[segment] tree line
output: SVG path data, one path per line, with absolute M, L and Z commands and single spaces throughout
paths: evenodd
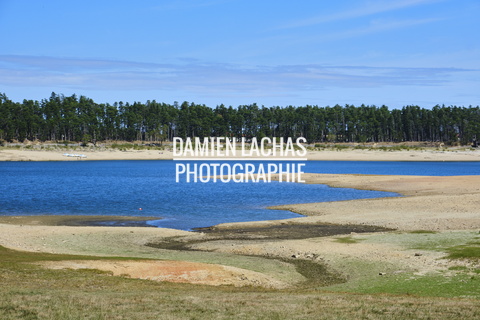
M 362 106 L 340 105 L 321 107 L 316 105 L 276 107 L 257 106 L 257 104 L 243 105 L 236 107 L 221 105 L 212 108 L 205 105 L 186 102 L 169 104 L 154 101 L 128 103 L 118 102 L 111 104 L 96 103 L 91 99 L 84 96 L 66 96 L 52 93 L 50 97 L 41 101 L 25 100 L 21 103 L 9 100 L 5 94 L 0 94 L 0 139 L 8 141 L 23 140 L 92 142 L 110 140 L 157 142 L 170 141 L 175 137 L 208 137 L 212 136 L 257 138 L 266 137 L 305 137 L 309 143 L 318 142 L 403 142 L 408 141 L 470 144 L 478 135 L 480 139 L 480 106 L 464 107 L 437 105 L 430 109 L 412 105 L 390 110 L 387 106 L 361 105 Z

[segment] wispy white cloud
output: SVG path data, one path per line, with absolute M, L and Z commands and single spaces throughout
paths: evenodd
M 351 19 L 374 15 L 377 14 L 406 8 L 426 4 L 443 1 L 445 0 L 405 0 L 401 1 L 375 1 L 366 3 L 364 6 L 341 12 L 335 14 L 321 15 L 291 22 L 277 27 L 277 29 L 287 29 L 304 27 L 331 22 Z
M 53 71 L 58 71 L 93 70 L 91 69 L 99 70 L 132 69 L 146 69 L 154 67 L 158 68 L 167 65 L 147 63 L 115 60 L 95 59 L 65 58 L 60 57 L 40 56 L 10 55 L 0 55 L 0 66 L 11 66 L 12 68 L 19 67 L 23 69 L 33 69 Z
M 285 95 L 293 92 L 322 90 L 326 88 L 379 88 L 387 86 L 434 86 L 448 84 L 453 76 L 464 73 L 474 73 L 478 74 L 478 70 L 454 68 L 412 68 L 349 66 L 297 65 L 265 66 L 245 66 L 229 64 L 214 64 L 194 62 L 171 64 L 143 63 L 124 61 L 73 59 L 66 59 L 50 57 L 18 56 L 0 56 L 0 84 L 9 87 L 60 87 L 75 90 L 172 90 L 190 92 L 199 96 L 232 94 L 241 95 L 256 95 L 260 92 L 270 95 Z

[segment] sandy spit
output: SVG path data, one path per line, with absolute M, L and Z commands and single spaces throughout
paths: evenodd
M 395 198 L 385 198 L 295 205 L 282 207 L 309 216 L 306 220 L 321 221 L 329 223 L 348 224 L 355 223 L 380 226 L 404 231 L 423 230 L 439 231 L 452 230 L 468 230 L 480 228 L 480 176 L 438 176 L 434 177 L 426 176 L 382 176 L 360 175 L 311 175 L 305 178 L 308 183 L 324 183 L 334 187 L 340 187 L 397 192 L 404 196 Z
M 480 229 L 480 176 L 401 176 L 346 174 L 303 174 L 306 183 L 314 183 L 325 184 L 331 187 L 384 191 L 399 193 L 399 197 L 299 204 L 274 206 L 269 209 L 288 210 L 305 215 L 306 217 L 275 221 L 243 223 L 243 225 L 259 225 L 295 223 L 365 224 L 395 229 L 402 231 L 425 230 L 435 231 Z M 242 225 L 242 224 L 220 224 L 218 228 L 226 228 Z

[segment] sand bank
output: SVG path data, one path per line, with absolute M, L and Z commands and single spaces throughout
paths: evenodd
M 480 150 L 472 150 L 456 149 L 452 148 L 445 151 L 441 151 L 433 149 L 407 150 L 397 151 L 386 151 L 371 149 L 367 150 L 357 149 L 336 150 L 313 151 L 309 151 L 307 155 L 308 160 L 342 161 L 480 161 Z
M 290 205 L 271 207 L 275 209 L 289 210 L 309 216 L 295 220 L 303 223 L 318 222 L 341 224 L 361 224 L 372 225 L 406 231 L 421 230 L 441 231 L 448 230 L 465 230 L 480 229 L 480 176 L 391 176 L 357 175 L 305 174 L 306 183 L 320 183 L 335 187 L 396 192 L 404 197 L 371 199 L 331 202 Z
M 480 149 L 474 150 L 466 148 L 451 148 L 444 151 L 433 149 L 418 149 L 394 151 L 385 151 L 377 149 L 351 149 L 308 151 L 307 156 L 307 160 L 350 161 L 480 161 Z M 0 148 L 0 161 L 78 161 L 101 160 L 170 160 L 174 158 L 173 153 L 167 150 L 163 151 L 155 150 L 131 150 L 123 151 L 116 149 L 101 150 L 65 151 L 16 149 Z M 65 156 L 64 153 L 84 155 L 85 158 Z

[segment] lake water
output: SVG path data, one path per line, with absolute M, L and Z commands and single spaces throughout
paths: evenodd
M 397 196 L 393 193 L 334 188 L 322 185 L 312 185 L 274 182 L 270 183 L 175 183 L 175 161 L 67 161 L 65 162 L 0 162 L 0 215 L 117 215 L 157 217 L 162 218 L 149 223 L 156 226 L 188 230 L 192 228 L 210 226 L 218 223 L 292 218 L 300 215 L 286 211 L 264 209 L 268 206 L 286 204 Z M 480 162 L 363 162 L 341 161 L 311 161 L 306 163 L 305 172 L 326 173 L 395 174 L 413 175 L 480 175 Z

